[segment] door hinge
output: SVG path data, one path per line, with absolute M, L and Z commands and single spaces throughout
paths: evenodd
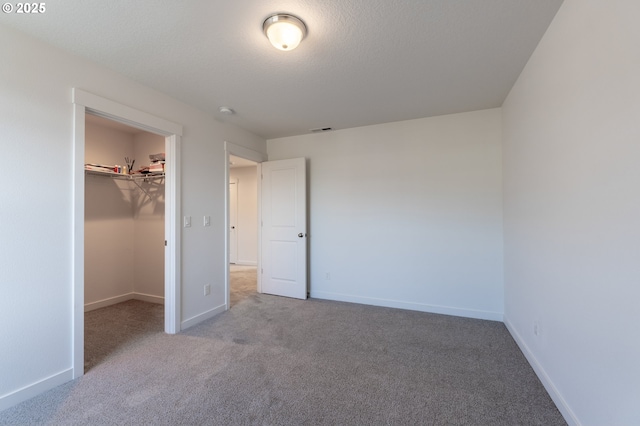
M 164 242 L 165 248 L 168 244 L 167 243 L 167 240 L 165 240 Z

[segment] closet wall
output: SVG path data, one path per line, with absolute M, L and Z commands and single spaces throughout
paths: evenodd
M 159 180 L 149 183 L 139 182 L 150 196 L 146 194 L 132 182 L 103 176 L 87 175 L 85 179 L 85 310 L 91 310 L 133 298 L 162 303 L 164 295 L 164 182 Z M 124 165 L 124 156 L 136 159 L 135 169 L 149 163 L 148 154 L 164 152 L 164 137 L 124 127 L 114 128 L 104 124 L 103 120 L 95 117 L 88 117 L 85 131 L 85 162 L 91 163 Z
M 165 210 L 164 181 L 156 180 L 149 183 L 140 182 L 140 184 L 151 196 L 150 198 L 138 189 L 132 194 L 137 202 L 133 204 L 134 228 L 134 291 L 139 299 L 144 295 L 164 298 L 164 270 Z M 165 137 L 145 132 L 134 135 L 134 157 L 136 161 L 135 169 L 140 165 L 149 165 L 149 155 L 165 151 Z
M 257 237 L 258 229 L 257 224 L 258 220 L 257 205 L 257 166 L 245 167 L 231 168 L 229 172 L 230 179 L 237 179 L 237 191 L 238 195 L 237 216 L 237 234 L 238 238 L 237 245 L 238 250 L 237 263 L 245 265 L 257 265 Z

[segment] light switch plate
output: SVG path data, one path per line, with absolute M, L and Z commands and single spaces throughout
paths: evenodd
M 184 228 L 191 227 L 191 217 L 189 216 L 184 216 Z
M 206 227 L 210 226 L 210 216 L 204 216 L 204 226 Z

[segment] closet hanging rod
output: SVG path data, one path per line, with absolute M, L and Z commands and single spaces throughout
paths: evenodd
M 107 177 L 118 180 L 126 180 L 132 182 L 151 200 L 153 200 L 152 195 L 138 182 L 140 181 L 149 182 L 153 180 L 164 179 L 166 173 L 160 173 L 138 174 L 132 175 L 113 173 L 91 170 L 85 169 L 85 174 L 88 175 Z
M 86 170 L 85 168 L 85 173 L 90 175 L 108 177 L 115 179 L 128 180 L 135 181 L 139 180 L 156 179 L 164 178 L 166 173 L 133 174 L 133 175 L 114 173 L 104 172 L 92 170 Z

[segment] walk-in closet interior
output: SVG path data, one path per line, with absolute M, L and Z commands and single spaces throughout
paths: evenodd
M 159 304 L 164 304 L 164 274 L 165 208 L 164 161 L 165 141 L 164 137 L 99 117 L 87 114 L 85 129 L 85 312 L 91 311 L 133 299 Z

